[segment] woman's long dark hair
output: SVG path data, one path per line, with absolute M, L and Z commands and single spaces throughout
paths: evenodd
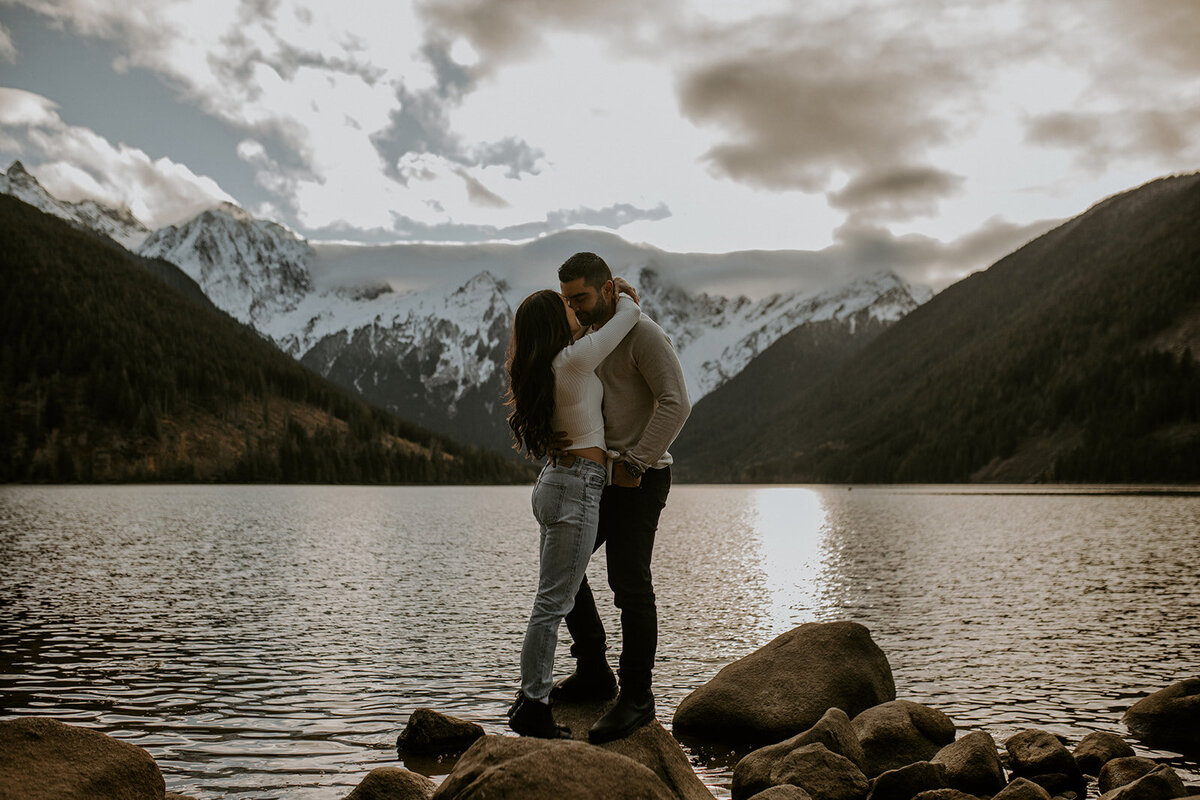
M 506 362 L 509 385 L 506 403 L 511 409 L 507 419 L 515 439 L 514 448 L 535 459 L 543 458 L 553 443 L 552 417 L 554 410 L 555 383 L 552 365 L 554 357 L 571 342 L 571 331 L 562 296 L 549 289 L 533 293 L 521 303 L 514 316 L 513 329 Z

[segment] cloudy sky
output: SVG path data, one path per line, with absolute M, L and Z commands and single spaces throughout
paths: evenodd
M 58 197 L 126 204 L 151 227 L 174 223 L 219 200 L 232 200 L 313 240 L 474 242 L 523 240 L 570 227 L 594 227 L 673 252 L 797 249 L 850 270 L 895 265 L 904 275 L 939 287 L 992 261 L 1104 197 L 1160 176 L 1200 169 L 1200 3 L 1195 0 L 795 0 L 608 0 L 423 0 L 0 0 L 0 157 L 19 160 Z

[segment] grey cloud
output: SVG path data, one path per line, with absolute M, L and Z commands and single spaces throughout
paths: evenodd
M 851 221 L 835 232 L 836 244 L 820 252 L 825 258 L 832 259 L 842 270 L 857 273 L 889 268 L 911 281 L 941 289 L 969 273 L 986 267 L 1060 224 L 1063 220 L 1040 220 L 1026 224 L 1019 224 L 993 217 L 981 227 L 949 242 L 915 234 L 896 236 L 884 227 Z
M 865 212 L 881 218 L 900 220 L 934 212 L 940 199 L 958 191 L 965 181 L 962 176 L 928 166 L 919 166 L 894 169 L 861 175 L 850 181 L 842 190 L 828 195 L 831 205 L 851 211 Z
M 1113 158 L 1126 159 L 1132 155 L 1147 155 L 1170 163 L 1200 154 L 1194 133 L 1200 126 L 1200 105 L 1192 108 L 1167 110 L 1153 109 L 1131 109 L 1104 113 L 1065 111 L 1033 117 L 1027 124 L 1026 141 L 1036 145 L 1065 148 L 1076 152 L 1078 161 L 1088 169 L 1104 170 Z
M 539 163 L 544 156 L 544 152 L 534 148 L 524 141 L 510 136 L 502 141 L 476 146 L 471 154 L 472 159 L 482 167 L 501 165 L 508 167 L 507 176 L 516 179 L 523 173 L 536 175 L 540 172 Z
M 416 241 L 474 242 L 483 241 L 519 241 L 559 231 L 571 225 L 584 225 L 604 227 L 614 230 L 638 220 L 659 220 L 670 216 L 672 212 L 663 204 L 650 208 L 640 208 L 630 204 L 623 203 L 599 209 L 582 208 L 561 210 L 549 213 L 544 220 L 503 227 L 453 223 L 427 224 L 399 215 L 394 215 L 394 228 L 390 231 L 363 231 L 340 228 L 326 228 L 307 231 L 311 236 L 345 236 L 360 241 L 395 241 L 399 238 Z
M 859 41 L 865 33 L 844 20 L 820 26 L 800 25 L 794 17 L 762 21 L 736 31 L 711 34 L 710 46 L 719 56 L 691 69 L 679 83 L 682 111 L 693 120 L 725 131 L 725 140 L 706 154 L 715 169 L 735 179 L 761 188 L 823 190 L 836 170 L 852 172 L 889 168 L 948 138 L 954 121 L 936 115 L 932 101 L 962 89 L 972 81 L 952 56 L 918 36 Z
M 507 201 L 487 188 L 478 180 L 467 173 L 465 169 L 459 169 L 454 171 L 465 183 L 470 201 L 475 205 L 493 208 L 505 208 L 510 205 Z

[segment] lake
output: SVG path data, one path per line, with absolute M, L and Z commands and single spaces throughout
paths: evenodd
M 0 486 L 0 717 L 40 714 L 94 728 L 148 749 L 162 767 L 169 790 L 204 798 L 343 798 L 373 767 L 399 764 L 394 742 L 412 710 L 424 706 L 481 723 L 489 733 L 505 733 L 504 714 L 518 683 L 518 652 L 536 581 L 536 534 L 527 487 L 156 486 Z M 899 697 L 931 705 L 949 714 L 961 731 L 987 730 L 998 742 L 1029 726 L 1079 739 L 1091 729 L 1127 733 L 1118 720 L 1137 697 L 1200 673 L 1200 491 L 1194 487 L 676 486 L 662 518 L 653 564 L 661 618 L 655 685 L 660 719 L 668 726 L 678 701 L 724 666 L 802 622 L 848 619 L 864 623 L 890 660 Z M 699 774 L 719 797 L 726 797 L 737 753 L 689 741 L 686 746 Z M 588 569 L 610 633 L 619 632 L 600 552 Z M 1140 754 L 1171 762 L 1187 783 L 1200 783 L 1200 763 L 1133 743 Z M 407 766 L 437 775 L 448 767 L 424 760 Z M 573 667 L 560 641 L 559 672 Z

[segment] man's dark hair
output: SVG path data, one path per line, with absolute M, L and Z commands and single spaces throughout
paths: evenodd
M 611 270 L 602 258 L 592 252 L 580 252 L 572 256 L 559 267 L 558 276 L 561 283 L 567 283 L 582 277 L 587 286 L 599 290 L 607 281 L 612 280 Z

